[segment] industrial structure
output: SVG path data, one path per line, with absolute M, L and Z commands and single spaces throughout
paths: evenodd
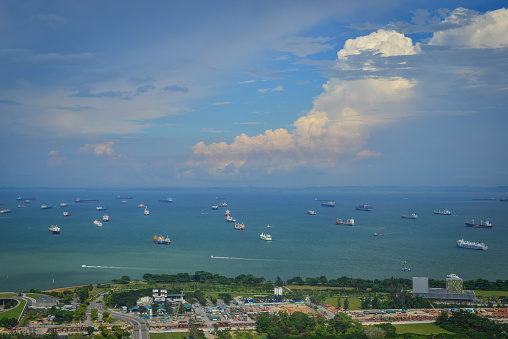
M 460 301 L 472 302 L 475 298 L 475 294 L 474 291 L 464 290 L 463 281 L 461 278 L 454 274 L 449 274 L 446 279 L 446 288 L 428 288 L 428 277 L 413 277 L 413 289 L 411 292 L 413 296 L 418 295 L 428 299 L 437 300 Z

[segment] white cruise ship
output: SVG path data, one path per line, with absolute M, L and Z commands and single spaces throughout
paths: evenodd
M 472 249 L 481 250 L 486 250 L 489 248 L 484 243 L 468 241 L 461 239 L 457 241 L 457 247 L 462 248 Z

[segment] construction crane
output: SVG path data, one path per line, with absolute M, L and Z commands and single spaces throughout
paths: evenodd
M 429 303 L 432 307 L 434 309 L 432 310 L 436 310 L 432 303 L 431 302 L 426 296 L 425 293 L 422 293 L 424 297 Z
M 491 295 L 493 299 L 497 302 L 497 303 L 501 308 L 503 306 L 499 300 L 498 301 L 498 297 L 497 299 L 494 295 Z

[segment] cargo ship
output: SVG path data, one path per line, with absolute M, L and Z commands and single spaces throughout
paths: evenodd
M 84 203 L 99 202 L 99 200 L 97 199 L 84 199 L 76 198 L 74 202 L 77 203 Z
M 474 219 L 470 220 L 472 221 L 467 220 L 465 224 L 466 224 L 466 227 L 483 228 L 492 228 L 492 225 L 488 219 L 484 223 L 482 219 L 480 223 L 475 223 Z
M 356 210 L 363 211 L 370 211 L 374 208 L 370 205 L 366 204 L 362 205 L 356 205 Z
M 414 213 L 410 214 L 412 215 L 402 215 L 401 217 L 405 219 L 418 219 L 418 216 Z
M 67 207 L 68 205 L 68 203 L 62 202 L 61 204 L 60 202 L 60 207 Z
M 1 209 L 0 212 L 0 214 L 9 213 L 13 212 L 9 209 Z
M 312 210 L 308 210 L 307 213 L 307 214 L 312 215 L 316 215 L 317 213 L 316 212 Z
M 19 196 L 15 199 L 18 201 L 28 201 L 37 200 L 34 198 L 24 198 L 20 196 Z
M 449 215 L 453 214 L 447 209 L 446 209 L 442 211 L 440 210 L 434 211 L 434 214 L 443 215 Z
M 260 239 L 266 241 L 272 241 L 272 238 L 270 234 L 265 234 L 263 231 L 260 235 Z
M 463 239 L 461 239 L 457 241 L 457 247 L 462 248 L 480 250 L 486 250 L 489 248 L 484 243 L 467 241 Z
M 69 212 L 64 211 L 63 214 L 64 217 L 69 216 L 71 216 L 71 213 Z
M 98 227 L 102 227 L 102 222 L 98 221 L 99 220 L 94 220 L 94 224 Z
M 56 225 L 52 225 L 52 226 L 47 229 L 49 229 L 49 233 L 54 234 L 60 234 L 60 228 Z
M 327 207 L 335 207 L 335 202 L 333 201 L 327 201 L 329 202 L 325 202 L 321 204 L 322 206 Z
M 169 245 L 171 242 L 170 238 L 168 236 L 164 237 L 161 235 L 162 236 L 158 236 L 154 235 L 153 238 L 154 243 L 158 244 L 162 244 Z
M 230 216 L 231 215 L 226 215 L 225 220 L 227 222 L 236 222 L 236 219 Z
M 342 219 L 337 219 L 336 222 L 337 225 L 354 226 L 354 224 L 355 222 L 353 218 L 349 219 L 348 218 L 346 222 L 342 221 Z
M 43 204 L 42 206 L 41 204 L 41 209 L 50 209 L 53 207 L 51 205 L 47 205 Z
M 134 199 L 132 197 L 128 197 L 127 195 L 127 197 L 121 196 L 120 195 L 115 198 L 117 199 L 125 200 L 128 199 Z
M 159 199 L 158 202 L 161 203 L 171 203 L 173 202 L 172 198 L 162 198 L 164 199 Z
M 109 215 L 105 214 L 104 213 L 103 220 L 102 218 L 103 222 L 109 222 L 110 218 Z
M 239 230 L 245 230 L 246 228 L 246 226 L 242 223 L 235 223 L 234 228 L 234 229 Z
M 97 206 L 96 209 L 96 211 L 102 211 L 106 210 L 106 208 L 102 206 Z

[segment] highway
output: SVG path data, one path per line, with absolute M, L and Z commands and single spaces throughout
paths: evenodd
M 115 319 L 126 321 L 133 325 L 133 339 L 149 339 L 149 334 L 146 321 L 139 317 L 131 315 L 127 315 L 122 313 L 113 311 L 110 315 Z

